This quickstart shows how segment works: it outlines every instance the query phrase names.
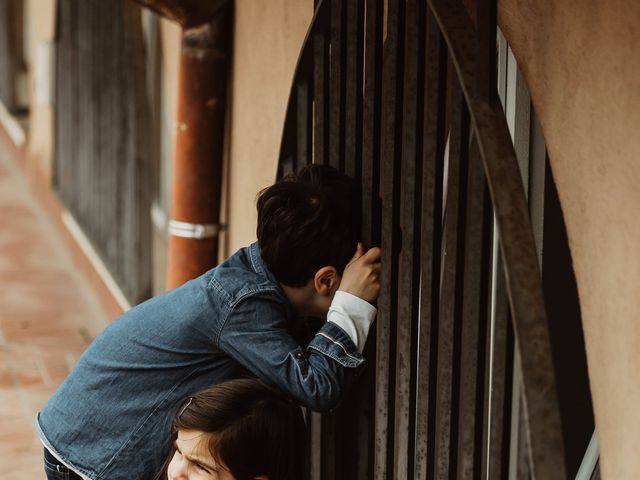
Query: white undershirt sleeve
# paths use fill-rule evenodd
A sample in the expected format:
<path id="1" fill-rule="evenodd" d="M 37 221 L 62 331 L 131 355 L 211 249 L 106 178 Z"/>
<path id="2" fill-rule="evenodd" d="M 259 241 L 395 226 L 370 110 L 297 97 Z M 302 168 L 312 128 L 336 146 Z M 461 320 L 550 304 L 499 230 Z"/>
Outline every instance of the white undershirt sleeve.
<path id="1" fill-rule="evenodd" d="M 350 337 L 360 353 L 363 351 L 370 327 L 374 320 L 377 312 L 376 308 L 366 301 L 352 294 L 338 290 L 335 294 L 327 315 L 327 321 L 332 322 L 338 326 Z"/>

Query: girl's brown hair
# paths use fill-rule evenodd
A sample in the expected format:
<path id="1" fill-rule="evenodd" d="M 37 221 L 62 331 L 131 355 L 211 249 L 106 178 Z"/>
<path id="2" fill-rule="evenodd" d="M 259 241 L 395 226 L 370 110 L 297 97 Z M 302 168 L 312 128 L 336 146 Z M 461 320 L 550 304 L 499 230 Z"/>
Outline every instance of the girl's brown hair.
<path id="1" fill-rule="evenodd" d="M 208 388 L 189 398 L 180 409 L 174 421 L 173 440 L 177 437 L 178 430 L 198 430 L 209 434 L 209 450 L 216 460 L 226 465 L 236 480 L 253 480 L 256 476 L 265 475 L 271 480 L 304 480 L 306 431 L 301 409 L 295 402 L 257 379 L 246 378 L 227 381 Z"/>

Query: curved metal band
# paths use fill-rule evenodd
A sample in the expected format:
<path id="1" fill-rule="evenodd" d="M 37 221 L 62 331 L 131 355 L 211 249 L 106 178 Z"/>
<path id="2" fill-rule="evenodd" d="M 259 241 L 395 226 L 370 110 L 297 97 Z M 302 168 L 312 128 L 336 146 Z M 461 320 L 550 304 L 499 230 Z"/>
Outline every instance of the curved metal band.
<path id="1" fill-rule="evenodd" d="M 540 274 L 525 194 L 514 149 L 504 114 L 499 103 L 489 104 L 478 90 L 476 79 L 476 64 L 479 60 L 474 26 L 461 3 L 444 0 L 427 0 L 446 42 L 468 107 L 473 127 L 476 133 L 497 222 L 515 333 L 521 357 L 524 391 L 525 413 L 527 419 L 530 462 L 534 479 L 565 479 L 564 450 L 560 415 L 556 393 L 555 377 Z"/>
<path id="2" fill-rule="evenodd" d="M 178 221 L 171 219 L 168 225 L 168 231 L 170 235 L 184 238 L 199 239 L 215 238 L 224 228 L 221 224 L 197 224 Z"/>

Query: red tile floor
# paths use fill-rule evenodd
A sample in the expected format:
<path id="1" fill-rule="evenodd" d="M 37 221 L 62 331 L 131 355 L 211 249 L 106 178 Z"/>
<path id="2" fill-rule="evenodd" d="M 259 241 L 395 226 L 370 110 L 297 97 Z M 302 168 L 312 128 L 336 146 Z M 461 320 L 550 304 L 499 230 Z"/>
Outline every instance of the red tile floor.
<path id="1" fill-rule="evenodd" d="M 35 414 L 65 377 L 90 340 L 108 323 L 108 317 L 97 296 L 76 265 L 56 225 L 35 198 L 21 169 L 17 164 L 4 141 L 0 138 L 0 470 L 2 479 L 36 480 L 45 478 L 42 466 L 42 448 L 33 427 Z"/>

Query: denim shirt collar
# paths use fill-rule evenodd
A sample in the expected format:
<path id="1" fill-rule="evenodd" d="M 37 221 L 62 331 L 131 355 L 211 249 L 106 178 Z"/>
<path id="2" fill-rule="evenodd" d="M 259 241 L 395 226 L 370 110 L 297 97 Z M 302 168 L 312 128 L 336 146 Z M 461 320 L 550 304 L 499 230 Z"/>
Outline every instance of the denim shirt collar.
<path id="1" fill-rule="evenodd" d="M 280 287 L 281 291 L 282 290 L 279 283 L 273 274 L 269 270 L 263 260 L 261 256 L 260 249 L 258 242 L 254 242 L 248 247 L 250 261 L 253 268 L 255 272 L 263 275 L 269 280 Z"/>

